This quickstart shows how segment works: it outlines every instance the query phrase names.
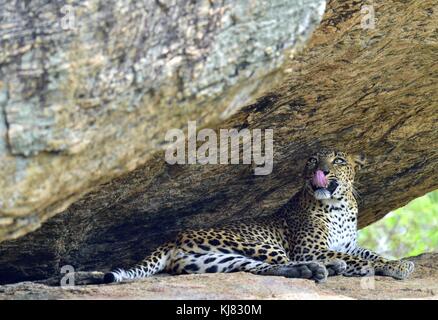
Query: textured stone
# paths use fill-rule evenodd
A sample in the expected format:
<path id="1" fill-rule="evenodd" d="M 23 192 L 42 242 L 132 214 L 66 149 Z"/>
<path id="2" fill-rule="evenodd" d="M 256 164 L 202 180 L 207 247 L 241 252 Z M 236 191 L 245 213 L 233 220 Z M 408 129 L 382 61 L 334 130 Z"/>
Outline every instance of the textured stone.
<path id="1" fill-rule="evenodd" d="M 322 299 L 347 298 L 329 291 L 319 290 L 314 282 L 301 279 L 291 279 L 269 276 L 263 277 L 245 273 L 234 273 L 232 274 L 218 274 L 184 275 L 175 277 L 161 276 L 124 284 L 110 285 L 99 285 L 77 286 L 70 288 L 53 287 L 42 284 L 27 282 L 20 283 L 13 285 L 0 286 L 0 300 L 13 299 L 155 299 L 173 300 L 184 299 L 221 299 L 225 300 L 234 299 Z"/>
<path id="2" fill-rule="evenodd" d="M 129 283 L 106 285 L 80 285 L 68 288 L 55 287 L 40 283 L 25 282 L 11 285 L 0 286 L 0 300 L 11 299 L 155 299 L 169 299 L 173 300 L 184 299 L 220 299 L 224 300 L 235 299 L 397 299 L 438 299 L 438 254 L 424 254 L 412 259 L 416 264 L 417 269 L 410 279 L 402 281 L 398 281 L 391 278 L 383 277 L 368 278 L 330 277 L 326 283 L 316 285 L 313 281 L 301 279 L 288 279 L 283 277 L 263 276 L 258 276 L 246 273 L 214 274 L 190 275 L 173 276 L 161 275 Z"/>
<path id="3" fill-rule="evenodd" d="M 69 204 L 100 183 L 132 170 L 145 162 L 163 145 L 167 129 L 184 127 L 189 119 L 197 119 L 200 126 L 227 118 L 241 107 L 284 78 L 281 68 L 286 50 L 299 48 L 320 20 L 325 6 L 324 0 L 274 1 L 178 1 L 97 0 L 89 1 L 20 1 L 0 0 L 0 164 L 0 217 L 5 217 L 0 224 L 0 240 L 15 238 L 39 227 L 43 221 L 66 208 Z"/>

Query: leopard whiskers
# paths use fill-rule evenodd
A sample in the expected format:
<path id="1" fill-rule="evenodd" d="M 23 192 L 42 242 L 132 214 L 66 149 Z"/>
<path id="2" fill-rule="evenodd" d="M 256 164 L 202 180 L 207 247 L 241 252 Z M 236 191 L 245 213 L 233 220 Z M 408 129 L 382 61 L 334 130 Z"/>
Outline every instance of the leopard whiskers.
<path id="1" fill-rule="evenodd" d="M 357 188 L 353 185 L 351 187 L 353 195 L 357 201 L 358 200 L 360 202 L 364 201 L 363 200 Z"/>

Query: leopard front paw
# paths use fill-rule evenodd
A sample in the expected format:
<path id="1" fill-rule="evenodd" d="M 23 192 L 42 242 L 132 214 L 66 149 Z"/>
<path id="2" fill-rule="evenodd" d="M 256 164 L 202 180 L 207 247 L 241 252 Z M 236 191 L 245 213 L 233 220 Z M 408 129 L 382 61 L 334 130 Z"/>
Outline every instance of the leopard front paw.
<path id="1" fill-rule="evenodd" d="M 409 277 L 411 275 L 415 268 L 415 264 L 411 261 L 405 260 L 401 260 L 398 266 L 398 269 L 397 276 L 394 278 L 399 279 L 405 279 Z"/>
<path id="2" fill-rule="evenodd" d="M 415 268 L 415 266 L 413 262 L 405 260 L 398 260 L 394 261 L 390 261 L 379 267 L 376 267 L 376 272 L 375 270 L 376 275 L 390 276 L 394 278 L 394 279 L 401 280 L 408 278 Z"/>

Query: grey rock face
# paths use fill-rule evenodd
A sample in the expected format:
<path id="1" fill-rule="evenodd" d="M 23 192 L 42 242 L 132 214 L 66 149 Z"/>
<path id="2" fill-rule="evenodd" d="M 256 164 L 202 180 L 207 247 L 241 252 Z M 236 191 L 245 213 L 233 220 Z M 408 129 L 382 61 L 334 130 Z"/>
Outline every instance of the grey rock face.
<path id="1" fill-rule="evenodd" d="M 37 228 L 43 221 L 59 212 L 97 185 L 132 170 L 147 161 L 163 144 L 167 129 L 184 127 L 188 120 L 197 120 L 200 125 L 228 118 L 241 107 L 284 78 L 280 70 L 286 50 L 300 47 L 320 20 L 325 6 L 322 0 L 276 1 L 131 1 L 127 0 L 93 1 L 2 1 L 0 6 L 0 163 L 0 240 L 17 237 Z"/>

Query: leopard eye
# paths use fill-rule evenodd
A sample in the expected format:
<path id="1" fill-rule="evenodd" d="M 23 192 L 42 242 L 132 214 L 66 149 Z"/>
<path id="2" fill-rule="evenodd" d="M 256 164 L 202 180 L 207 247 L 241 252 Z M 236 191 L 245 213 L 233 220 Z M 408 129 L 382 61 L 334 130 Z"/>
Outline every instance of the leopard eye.
<path id="1" fill-rule="evenodd" d="M 314 157 L 313 157 L 309 159 L 308 162 L 310 164 L 315 164 L 317 161 L 318 160 Z"/>
<path id="2" fill-rule="evenodd" d="M 346 162 L 346 160 L 338 157 L 334 159 L 333 163 L 336 164 L 345 164 Z"/>

